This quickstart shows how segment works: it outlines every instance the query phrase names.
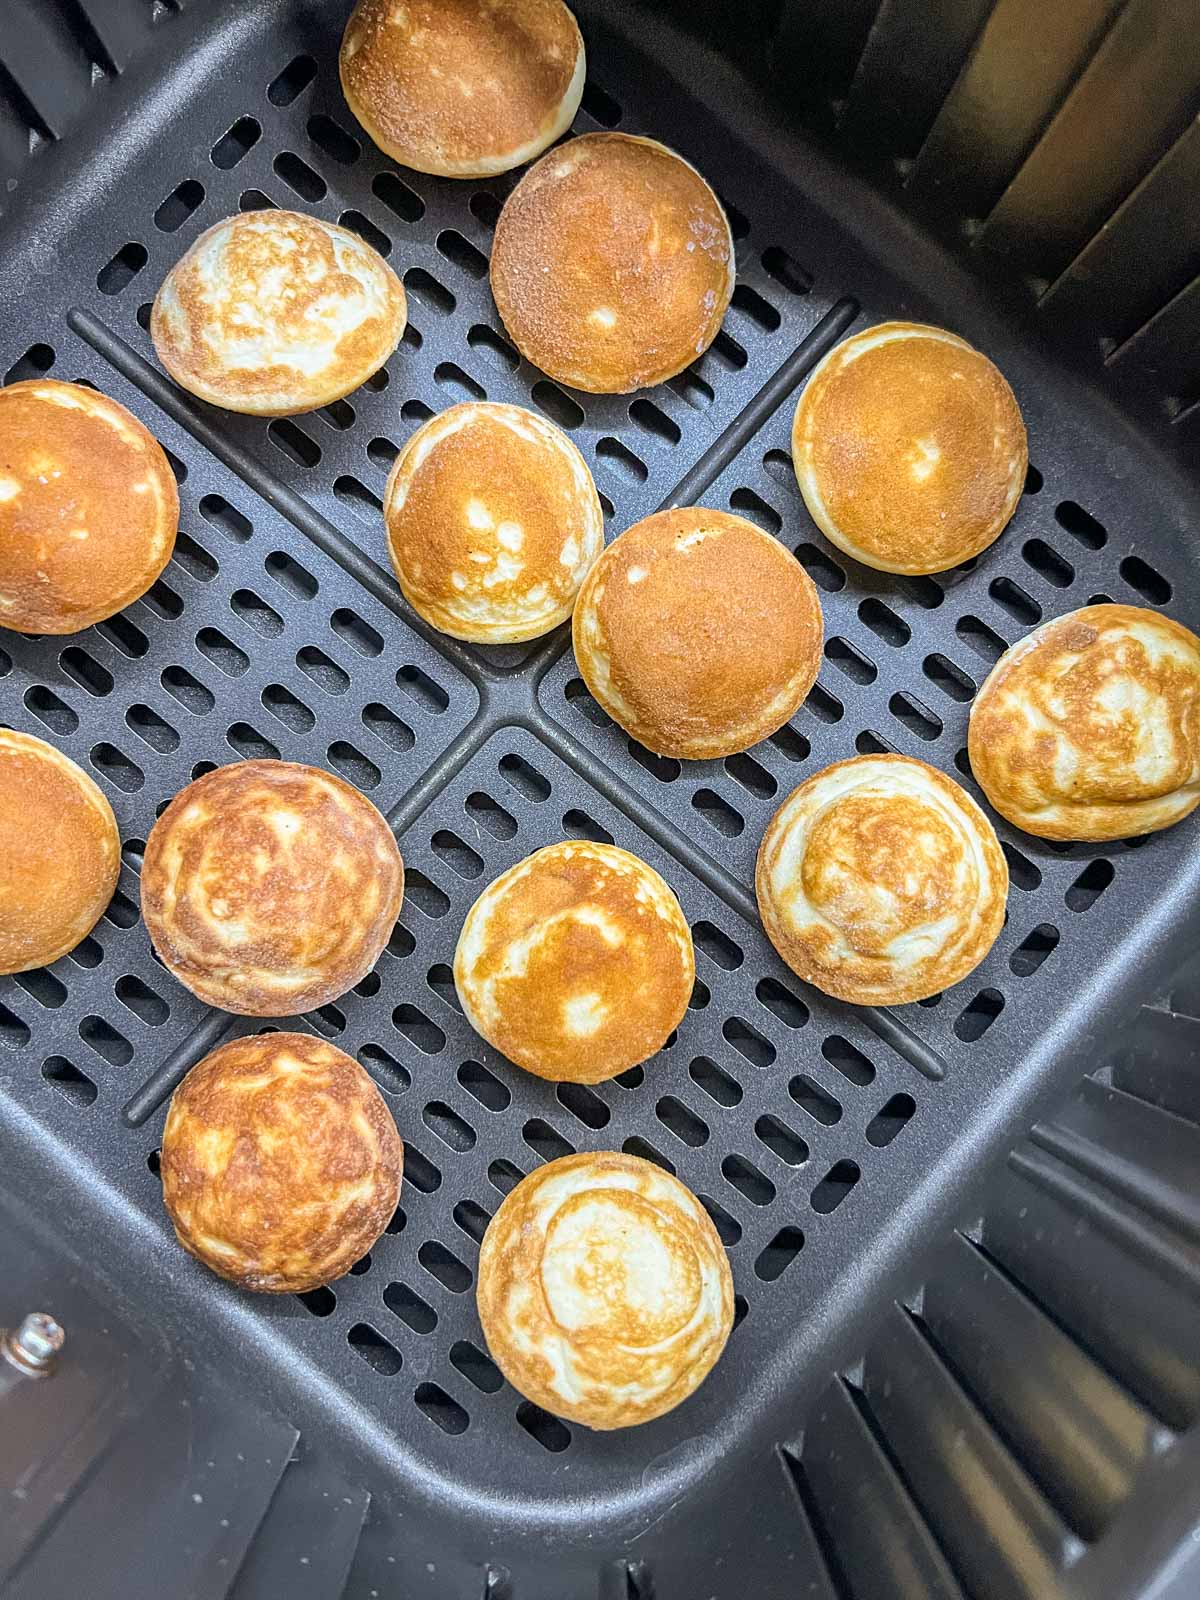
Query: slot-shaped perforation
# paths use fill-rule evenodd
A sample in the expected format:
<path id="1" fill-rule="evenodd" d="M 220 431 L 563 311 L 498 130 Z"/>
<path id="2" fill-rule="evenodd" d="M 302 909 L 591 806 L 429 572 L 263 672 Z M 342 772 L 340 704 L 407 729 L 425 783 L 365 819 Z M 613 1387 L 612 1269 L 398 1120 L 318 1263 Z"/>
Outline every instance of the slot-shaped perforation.
<path id="1" fill-rule="evenodd" d="M 809 1158 L 809 1145 L 798 1133 L 779 1118 L 770 1114 L 764 1114 L 755 1121 L 755 1133 L 762 1143 L 788 1166 L 800 1166 Z"/>
<path id="2" fill-rule="evenodd" d="M 689 1075 L 699 1088 L 720 1106 L 731 1107 L 740 1103 L 744 1092 L 738 1080 L 708 1057 L 700 1056 L 691 1061 Z"/>
<path id="3" fill-rule="evenodd" d="M 425 207 L 423 200 L 394 173 L 386 172 L 377 175 L 372 182 L 372 193 L 396 216 L 406 223 L 416 223 L 424 215 Z"/>
<path id="4" fill-rule="evenodd" d="M 795 555 L 817 586 L 828 593 L 839 593 L 846 585 L 846 574 L 838 562 L 824 550 L 809 542 L 804 542 L 795 547 Z"/>
<path id="5" fill-rule="evenodd" d="M 384 1304 L 410 1329 L 418 1335 L 427 1335 L 436 1329 L 438 1322 L 437 1312 L 425 1298 L 404 1282 L 394 1282 L 387 1285 L 382 1294 Z"/>
<path id="6" fill-rule="evenodd" d="M 210 158 L 214 166 L 223 171 L 230 170 L 240 162 L 261 138 L 262 132 L 261 124 L 253 116 L 245 115 L 231 125 L 211 149 Z"/>
<path id="7" fill-rule="evenodd" d="M 65 1098 L 78 1107 L 88 1107 L 94 1103 L 98 1094 L 97 1085 L 85 1073 L 67 1058 L 61 1055 L 52 1055 L 43 1062 L 41 1072 L 44 1079 Z M 0 1017 L 0 1039 L 3 1032 L 3 1021 Z"/>
<path id="8" fill-rule="evenodd" d="M 328 190 L 326 182 L 316 170 L 294 152 L 285 150 L 280 152 L 274 159 L 273 170 L 295 194 L 308 203 L 316 203 L 323 200 Z"/>
<path id="9" fill-rule="evenodd" d="M 364 1322 L 358 1322 L 350 1328 L 346 1336 L 349 1347 L 381 1377 L 394 1377 L 402 1369 L 403 1359 L 400 1351 L 374 1327 Z"/>
<path id="10" fill-rule="evenodd" d="M 761 1207 L 769 1205 L 776 1196 L 776 1186 L 755 1164 L 739 1154 L 732 1154 L 725 1157 L 721 1164 L 721 1171 L 727 1182 L 741 1195 L 755 1205 Z"/>
<path id="11" fill-rule="evenodd" d="M 656 1103 L 655 1112 L 658 1119 L 675 1137 L 688 1146 L 696 1147 L 705 1144 L 710 1136 L 707 1123 L 676 1096 L 664 1096 Z"/>
<path id="12" fill-rule="evenodd" d="M 871 1084 L 877 1075 L 875 1065 L 864 1052 L 840 1034 L 831 1034 L 822 1042 L 821 1053 L 825 1060 L 849 1082 L 860 1087 Z"/>
<path id="13" fill-rule="evenodd" d="M 317 63 L 308 53 L 299 53 L 271 80 L 267 90 L 267 97 L 271 104 L 277 107 L 290 106 L 317 76 Z"/>
<path id="14" fill-rule="evenodd" d="M 154 224 L 161 231 L 169 233 L 177 231 L 199 207 L 205 198 L 204 185 L 195 179 L 190 178 L 181 181 L 164 199 L 154 213 Z"/>
<path id="15" fill-rule="evenodd" d="M 814 1189 L 810 1198 L 810 1203 L 815 1211 L 826 1215 L 837 1209 L 846 1200 L 861 1178 L 861 1169 L 854 1160 L 843 1159 L 836 1162 L 826 1173 Z"/>
<path id="16" fill-rule="evenodd" d="M 64 736 L 75 732 L 79 725 L 79 715 L 51 690 L 44 685 L 36 684 L 26 690 L 23 699 L 26 708 L 52 733 Z"/>
<path id="17" fill-rule="evenodd" d="M 351 166 L 358 158 L 361 152 L 359 140 L 350 133 L 338 122 L 324 113 L 316 113 L 309 118 L 306 124 L 307 133 L 314 146 L 341 166 Z"/>
<path id="18" fill-rule="evenodd" d="M 1033 570 L 1050 585 L 1060 589 L 1068 587 L 1074 580 L 1075 574 L 1073 566 L 1043 539 L 1036 538 L 1026 541 L 1021 550 L 1022 557 Z"/>
<path id="19" fill-rule="evenodd" d="M 865 685 L 873 683 L 878 675 L 878 667 L 848 640 L 835 636 L 826 641 L 825 656 L 840 672 L 856 684 Z"/>
<path id="20" fill-rule="evenodd" d="M 722 1026 L 722 1036 L 751 1066 L 762 1069 L 772 1065 L 777 1053 L 775 1046 L 756 1028 L 740 1016 L 735 1015 L 727 1018 Z"/>
<path id="21" fill-rule="evenodd" d="M 13 982 L 42 1007 L 53 1010 L 58 1009 L 68 998 L 67 986 L 52 972 L 44 967 L 13 974 Z"/>
<path id="22" fill-rule="evenodd" d="M 1031 930 L 1009 956 L 1009 967 L 1017 977 L 1028 977 L 1035 974 L 1057 947 L 1061 938 L 1061 933 L 1053 924 L 1041 923 Z"/>
<path id="23" fill-rule="evenodd" d="M 772 1282 L 780 1277 L 795 1259 L 804 1245 L 804 1235 L 801 1229 L 793 1225 L 786 1225 L 777 1232 L 756 1258 L 754 1266 L 755 1275 L 764 1282 Z"/>
<path id="24" fill-rule="evenodd" d="M 916 1103 L 912 1097 L 903 1091 L 891 1096 L 869 1122 L 865 1135 L 868 1142 L 878 1148 L 886 1147 L 896 1138 L 916 1113 Z"/>
<path id="25" fill-rule="evenodd" d="M 783 526 L 782 516 L 758 494 L 746 487 L 738 487 L 733 490 L 729 498 L 730 509 L 773 535 L 778 534 Z"/>
<path id="26" fill-rule="evenodd" d="M 814 280 L 813 274 L 800 265 L 782 245 L 772 245 L 764 249 L 761 256 L 762 264 L 772 279 L 793 294 L 804 295 L 811 291 Z"/>
<path id="27" fill-rule="evenodd" d="M 981 1037 L 997 1020 L 1004 1008 L 1005 1002 L 1004 997 L 998 990 L 989 987 L 982 990 L 973 997 L 955 1019 L 954 1028 L 955 1035 L 965 1042 L 972 1043 Z"/>
<path id="28" fill-rule="evenodd" d="M 392 238 L 362 212 L 355 208 L 350 208 L 343 211 L 338 218 L 339 224 L 360 237 L 383 258 L 390 256 L 392 249 Z"/>

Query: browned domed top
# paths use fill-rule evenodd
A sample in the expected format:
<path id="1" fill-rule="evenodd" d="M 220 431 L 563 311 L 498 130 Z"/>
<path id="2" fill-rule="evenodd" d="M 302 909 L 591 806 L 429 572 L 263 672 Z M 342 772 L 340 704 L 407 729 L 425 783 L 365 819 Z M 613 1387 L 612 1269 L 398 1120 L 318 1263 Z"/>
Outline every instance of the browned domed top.
<path id="1" fill-rule="evenodd" d="M 558 0 L 360 0 L 347 25 L 339 60 L 342 86 L 350 106 L 375 143 L 397 161 L 414 169 L 451 176 L 503 171 L 532 158 L 563 131 L 574 114 L 582 88 L 583 43 L 571 12 Z"/>
<path id="2" fill-rule="evenodd" d="M 406 326 L 407 308 L 403 284 L 382 257 L 352 231 L 305 214 L 273 209 L 231 216 L 203 233 L 168 273 L 155 299 L 150 330 L 158 358 L 176 381 L 202 399 L 234 411 L 276 416 L 314 409 L 354 391 L 394 352 Z"/>
<path id="3" fill-rule="evenodd" d="M 50 964 L 78 944 L 97 922 L 114 892 L 120 868 L 120 840 L 111 806 L 94 781 L 66 756 L 38 737 L 0 728 L 0 973 L 15 973 Z"/>
<path id="4" fill-rule="evenodd" d="M 776 730 L 794 714 L 817 678 L 823 642 L 823 620 L 815 585 L 784 545 L 740 517 L 706 508 L 682 508 L 658 513 L 631 527 L 609 546 L 583 585 L 574 617 L 575 654 L 588 687 L 605 710 L 639 741 L 658 754 L 701 760 L 744 750 Z"/>
<path id="5" fill-rule="evenodd" d="M 1007 865 L 991 823 L 960 786 L 925 762 L 888 754 L 853 758 L 827 767 L 794 790 L 769 823 L 757 858 L 756 887 L 764 928 L 781 956 L 800 976 L 830 995 L 856 1003 L 893 1004 L 925 998 L 961 980 L 983 960 L 1003 926 L 1008 882 Z"/>
<path id="6" fill-rule="evenodd" d="M 617 1152 L 588 1152 L 550 1162 L 523 1180 L 506 1198 L 488 1228 L 481 1248 L 477 1297 L 481 1323 L 490 1352 L 517 1391 L 554 1413 L 599 1430 L 630 1426 L 663 1415 L 693 1392 L 716 1363 L 733 1323 L 733 1283 L 725 1252 L 707 1211 L 680 1181 L 648 1161 Z"/>
<path id="7" fill-rule="evenodd" d="M 455 954 L 455 984 L 469 1021 L 491 1044 L 514 1062 L 544 1078 L 592 1083 L 608 1079 L 653 1055 L 683 1018 L 694 984 L 692 935 L 675 895 L 656 871 L 630 853 L 608 844 L 569 840 L 535 852 L 492 883 L 468 913 Z"/>
<path id="8" fill-rule="evenodd" d="M 1200 804 L 1200 638 L 1173 620 L 1149 609 L 1115 604 L 1088 606 L 1045 624 L 1009 649 L 995 665 L 972 707 L 968 747 L 973 772 L 995 808 L 1021 828 L 1042 837 L 1067 840 L 1107 840 L 1158 830 L 1180 820 Z"/>
<path id="9" fill-rule="evenodd" d="M 178 527 L 179 505 L 175 478 L 161 446 L 131 412 L 104 394 L 81 385 L 38 378 L 0 389 L 0 626 L 27 632 L 61 634 L 79 631 L 116 613 L 149 589 L 171 557 Z"/>
<path id="10" fill-rule="evenodd" d="M 176 977 L 208 1003 L 247 1015 L 282 1016 L 309 1010 L 335 998 L 357 983 L 378 959 L 400 911 L 404 870 L 393 835 L 378 810 L 354 787 L 318 768 L 272 760 L 254 760 L 226 766 L 197 779 L 177 795 L 150 832 L 141 878 L 142 912 L 156 950 Z"/>
<path id="11" fill-rule="evenodd" d="M 547 153 L 524 177 L 506 203 L 497 224 L 491 260 L 491 286 L 504 324 L 519 349 L 532 363 L 563 383 L 592 392 L 624 392 L 665 381 L 700 356 L 716 336 L 730 301 L 734 280 L 734 252 L 727 221 L 713 191 L 687 162 L 656 141 L 619 134 L 589 134 Z"/>
<path id="12" fill-rule="evenodd" d="M 886 571 L 925 573 L 943 570 L 973 557 L 995 540 L 1013 513 L 1025 481 L 1027 457 L 1025 427 L 1010 387 L 993 363 L 955 334 L 918 324 L 891 322 L 867 329 L 838 345 L 817 368 L 798 402 L 793 431 L 793 460 L 806 504 L 821 530 L 841 549 L 870 566 Z"/>
<path id="13" fill-rule="evenodd" d="M 849 795 L 817 815 L 809 829 L 801 874 L 804 896 L 840 930 L 855 956 L 885 959 L 899 941 L 959 909 L 962 885 L 958 873 L 946 869 L 962 853 L 959 832 L 947 817 L 932 809 L 922 797 L 876 791 Z"/>
<path id="14" fill-rule="evenodd" d="M 569 617 L 582 581 L 603 547 L 603 515 L 591 475 L 576 446 L 554 425 L 519 406 L 484 402 L 456 405 L 428 421 L 409 440 L 395 462 L 385 493 L 384 513 L 391 559 L 404 593 L 419 614 L 454 637 L 494 643 L 515 642 L 539 636 Z"/>
<path id="15" fill-rule="evenodd" d="M 343 1275 L 376 1241 L 395 1211 L 401 1185 L 403 1145 L 380 1093 L 360 1065 L 330 1043 L 305 1034 L 279 1033 L 238 1038 L 212 1052 L 191 1070 L 173 1096 L 163 1135 L 161 1165 L 164 1201 L 181 1243 L 209 1267 L 244 1288 L 273 1292 L 303 1292 Z"/>

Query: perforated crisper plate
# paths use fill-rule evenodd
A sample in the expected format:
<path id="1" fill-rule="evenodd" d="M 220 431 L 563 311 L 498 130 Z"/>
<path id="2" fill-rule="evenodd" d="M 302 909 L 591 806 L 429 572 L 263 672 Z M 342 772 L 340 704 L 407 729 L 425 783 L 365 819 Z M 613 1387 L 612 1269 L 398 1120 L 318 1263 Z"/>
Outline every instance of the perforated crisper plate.
<path id="1" fill-rule="evenodd" d="M 489 1556 L 524 1574 L 518 1594 L 592 1593 L 598 1566 L 655 1551 L 664 1592 L 705 1597 L 726 1552 L 737 1551 L 739 1593 L 776 1559 L 753 1528 L 790 1489 L 774 1455 L 843 1347 L 857 1309 L 905 1271 L 934 1220 L 951 1215 L 972 1175 L 1026 1125 L 1039 1099 L 1083 1068 L 1098 1037 L 1172 959 L 1200 873 L 1194 823 L 1131 847 L 1054 849 L 999 825 L 1013 874 L 1007 927 L 983 966 L 949 996 L 890 1012 L 853 1011 L 800 986 L 772 953 L 753 914 L 752 860 L 768 816 L 789 788 L 832 760 L 883 747 L 918 755 L 965 781 L 968 700 L 1001 650 L 1034 623 L 1099 597 L 1158 605 L 1197 624 L 1197 561 L 1184 489 L 1112 413 L 1042 362 L 1027 335 L 992 316 L 979 291 L 891 213 L 764 122 L 729 69 L 620 8 L 581 7 L 593 73 L 576 129 L 614 126 L 662 137 L 699 165 L 728 203 L 738 247 L 739 284 L 724 332 L 682 379 L 631 399 L 566 394 L 515 357 L 490 303 L 485 260 L 506 181 L 454 184 L 396 170 L 354 127 L 336 87 L 341 6 L 227 1 L 168 19 L 160 49 L 97 96 L 93 139 L 40 152 L 2 227 L 0 372 L 90 381 L 127 405 L 165 442 L 180 480 L 183 534 L 163 581 L 121 616 L 72 639 L 0 637 L 0 716 L 55 743 L 96 775 L 113 801 L 126 847 L 119 893 L 92 937 L 52 969 L 0 982 L 0 1078 L 11 1103 L 142 1232 L 170 1287 L 159 1309 L 174 1337 L 224 1351 L 293 1420 L 353 1453 L 380 1503 L 406 1511 L 394 1571 L 406 1594 L 476 1595 Z M 386 1092 L 409 1150 L 401 1211 L 370 1257 L 333 1288 L 282 1300 L 239 1296 L 177 1252 L 160 1205 L 154 1160 L 169 1091 L 199 1054 L 245 1022 L 209 1013 L 160 969 L 137 915 L 140 844 L 164 803 L 200 769 L 249 755 L 278 755 L 339 770 L 390 815 L 410 869 L 403 917 L 377 970 L 337 1003 L 299 1021 L 356 1054 Z M 612 535 L 659 505 L 692 500 L 734 509 L 787 542 L 819 584 L 829 638 L 820 682 L 794 724 L 743 757 L 682 767 L 632 745 L 585 694 L 564 631 L 534 645 L 482 651 L 433 636 L 407 612 L 387 566 L 378 503 L 394 451 L 420 421 L 456 399 L 484 396 L 538 406 L 569 430 L 594 469 Z M 623 1147 L 667 1164 L 704 1198 L 731 1253 L 740 1317 L 725 1358 L 696 1397 L 660 1422 L 614 1437 L 566 1427 L 519 1401 L 484 1355 L 472 1294 L 480 1230 L 520 1173 L 571 1148 Z M 1012 527 L 970 570 L 910 580 L 881 577 L 832 552 L 805 514 L 786 455 L 792 407 L 805 374 L 844 331 L 887 315 L 945 321 L 992 353 L 1012 381 L 1028 421 L 1034 467 Z M 684 1023 L 661 1056 L 608 1086 L 554 1089 L 497 1059 L 460 1017 L 448 969 L 463 914 L 483 884 L 533 848 L 570 835 L 610 838 L 648 859 L 676 888 L 697 937 L 698 988 Z M 412 321 L 384 375 L 324 412 L 270 424 L 193 403 L 158 372 L 145 328 L 149 303 L 166 269 L 203 229 L 232 210 L 271 203 L 303 207 L 364 232 L 406 278 Z M 80 1248 L 103 1249 L 94 1218 L 77 1217 Z M 707 105 L 680 86 L 676 72 L 693 72 Z"/>

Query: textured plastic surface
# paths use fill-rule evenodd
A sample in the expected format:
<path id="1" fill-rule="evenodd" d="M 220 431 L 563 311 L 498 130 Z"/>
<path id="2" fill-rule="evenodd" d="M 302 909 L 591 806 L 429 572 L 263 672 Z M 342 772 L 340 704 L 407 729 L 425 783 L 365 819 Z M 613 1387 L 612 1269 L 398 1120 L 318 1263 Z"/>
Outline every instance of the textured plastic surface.
<path id="1" fill-rule="evenodd" d="M 980 1171 L 1083 1066 L 1131 997 L 1145 993 L 1195 931 L 1194 823 L 1130 848 L 1055 850 L 1000 826 L 1013 874 L 1009 924 L 984 966 L 953 995 L 895 1012 L 855 1012 L 799 988 L 757 930 L 750 871 L 771 808 L 802 777 L 856 750 L 899 748 L 962 777 L 969 696 L 1002 648 L 1039 620 L 1108 594 L 1197 621 L 1196 505 L 1168 463 L 1100 402 L 1042 361 L 1027 329 L 995 319 L 978 288 L 872 197 L 764 120 L 728 68 L 688 46 L 695 93 L 678 81 L 679 41 L 640 17 L 582 7 L 593 73 L 577 127 L 616 126 L 665 138 L 698 164 L 727 201 L 738 240 L 739 284 L 725 332 L 693 371 L 633 400 L 566 395 L 514 357 L 486 290 L 486 252 L 504 184 L 453 185 L 397 171 L 358 136 L 338 96 L 334 59 L 340 11 L 276 3 L 196 9 L 171 23 L 172 48 L 126 73 L 95 128 L 106 158 L 68 142 L 42 153 L 42 185 L 10 210 L 0 251 L 1 372 L 90 380 L 132 407 L 171 450 L 181 482 L 184 532 L 173 565 L 142 603 L 74 640 L 0 639 L 1 713 L 91 767 L 114 801 L 127 850 L 119 894 L 91 940 L 51 970 L 0 984 L 0 1078 L 12 1106 L 103 1193 L 109 1212 L 154 1241 L 164 1324 L 243 1368 L 297 1423 L 343 1441 L 407 1509 L 404 1570 L 417 1593 L 473 1594 L 492 1554 L 526 1570 L 520 1594 L 588 1593 L 602 1564 L 656 1554 L 661 1593 L 687 1595 L 733 1551 L 720 1591 L 780 1592 L 783 1553 L 762 1533 L 794 1513 L 796 1491 L 775 1450 L 799 1434 L 811 1398 Z M 343 1000 L 302 1021 L 357 1054 L 390 1096 L 409 1151 L 402 1210 L 361 1271 L 299 1302 L 243 1299 L 176 1253 L 152 1173 L 166 1095 L 197 1055 L 243 1023 L 207 1012 L 158 968 L 136 915 L 139 847 L 163 802 L 205 765 L 257 753 L 318 762 L 356 781 L 393 819 L 410 871 L 405 912 L 379 968 Z M 411 618 L 387 569 L 377 503 L 395 448 L 421 419 L 454 400 L 481 394 L 538 406 L 573 432 L 611 508 L 610 534 L 659 505 L 694 500 L 734 508 L 787 541 L 820 585 L 829 641 L 820 683 L 793 726 L 743 757 L 681 769 L 629 744 L 581 691 L 566 639 L 487 652 L 433 638 Z M 616 1438 L 564 1427 L 518 1401 L 483 1354 L 471 1290 L 478 1237 L 502 1195 L 538 1158 L 609 1145 L 664 1159 L 708 1202 L 731 1252 L 742 1317 L 724 1362 L 694 1400 L 661 1422 Z M 888 579 L 835 557 L 806 516 L 785 454 L 793 399 L 802 377 L 847 327 L 892 314 L 946 321 L 996 357 L 1024 406 L 1035 470 L 1011 528 L 973 568 L 929 579 Z M 448 969 L 462 915 L 484 882 L 536 846 L 570 834 L 610 837 L 647 858 L 676 887 L 696 934 L 700 983 L 679 1037 L 658 1059 L 613 1085 L 560 1093 L 495 1059 L 457 1013 Z M 385 378 L 315 416 L 267 424 L 194 405 L 156 370 L 144 310 L 167 267 L 201 229 L 233 209 L 271 202 L 303 206 L 365 232 L 406 276 L 413 323 Z M 1032 1518 L 1040 1562 L 1073 1554 L 1056 1520 L 1013 1478 L 1010 1509 Z M 885 1359 L 923 1381 L 924 1346 L 903 1335 Z"/>

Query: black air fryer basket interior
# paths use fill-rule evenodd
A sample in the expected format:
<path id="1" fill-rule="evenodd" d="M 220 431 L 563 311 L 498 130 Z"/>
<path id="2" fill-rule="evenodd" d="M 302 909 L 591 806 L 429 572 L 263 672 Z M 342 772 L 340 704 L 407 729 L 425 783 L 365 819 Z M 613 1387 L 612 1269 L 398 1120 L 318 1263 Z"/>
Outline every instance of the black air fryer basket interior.
<path id="1" fill-rule="evenodd" d="M 183 522 L 175 559 L 143 601 L 73 639 L 0 636 L 0 719 L 49 739 L 95 775 L 114 803 L 126 849 L 118 894 L 91 938 L 51 969 L 0 980 L 0 1327 L 44 1303 L 68 1328 L 64 1363 L 51 1381 L 0 1386 L 0 1593 L 22 1597 L 410 1600 L 1045 1600 L 1200 1594 L 1200 1212 L 1200 980 L 1174 977 L 1198 942 L 1196 825 L 1108 847 L 1051 846 L 998 823 L 1012 878 L 1007 927 L 982 967 L 947 996 L 894 1010 L 851 1009 L 798 984 L 758 928 L 751 871 L 764 824 L 788 789 L 830 761 L 878 749 L 917 754 L 973 788 L 964 746 L 970 698 L 1003 648 L 1040 621 L 1100 598 L 1161 607 L 1195 628 L 1200 619 L 1195 442 L 1200 435 L 1199 7 L 1160 0 L 751 0 L 672 7 L 580 3 L 590 74 L 576 131 L 616 127 L 661 138 L 698 165 L 725 201 L 737 241 L 738 285 L 724 331 L 680 379 L 632 398 L 570 394 L 521 361 L 503 334 L 486 283 L 492 227 L 512 179 L 455 184 L 399 170 L 366 141 L 339 96 L 335 55 L 346 8 L 332 0 L 0 0 L 0 374 L 89 381 L 129 406 L 165 444 L 179 480 Z M 176 1249 L 160 1203 L 156 1156 L 168 1094 L 202 1053 L 251 1023 L 209 1011 L 161 970 L 137 915 L 140 850 L 158 809 L 194 775 L 239 757 L 278 755 L 339 771 L 389 815 L 410 869 L 404 912 L 377 970 L 337 1003 L 296 1021 L 359 1057 L 388 1097 L 408 1149 L 401 1210 L 368 1258 L 331 1288 L 277 1300 L 237 1294 Z M 422 420 L 457 400 L 482 396 L 534 406 L 568 430 L 593 467 L 611 535 L 661 505 L 731 507 L 785 541 L 819 585 L 828 631 L 821 679 L 793 724 L 745 755 L 682 767 L 633 745 L 586 694 L 563 631 L 527 646 L 479 649 L 432 634 L 403 604 L 386 561 L 379 500 L 395 449 Z M 704 1199 L 731 1254 L 739 1317 L 725 1357 L 695 1398 L 655 1424 L 609 1436 L 567 1426 L 519 1399 L 487 1358 L 473 1305 L 478 1239 L 504 1193 L 539 1161 L 581 1148 L 623 1148 L 664 1163 Z M 891 316 L 945 323 L 992 355 L 1013 385 L 1028 423 L 1032 468 L 1012 526 L 978 561 L 936 578 L 894 578 L 856 566 L 825 543 L 803 508 L 788 455 L 791 410 L 808 371 L 846 331 Z M 648 1066 L 593 1089 L 540 1083 L 491 1053 L 457 1010 L 450 971 L 457 931 L 480 886 L 535 847 L 565 836 L 615 839 L 668 877 L 693 925 L 700 983 L 676 1040 Z M 163 273 L 201 230 L 230 211 L 294 205 L 362 232 L 405 277 L 412 320 L 385 373 L 321 413 L 268 423 L 203 407 L 161 374 L 145 327 Z"/>

